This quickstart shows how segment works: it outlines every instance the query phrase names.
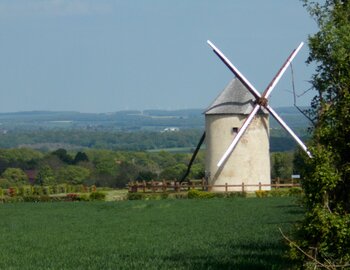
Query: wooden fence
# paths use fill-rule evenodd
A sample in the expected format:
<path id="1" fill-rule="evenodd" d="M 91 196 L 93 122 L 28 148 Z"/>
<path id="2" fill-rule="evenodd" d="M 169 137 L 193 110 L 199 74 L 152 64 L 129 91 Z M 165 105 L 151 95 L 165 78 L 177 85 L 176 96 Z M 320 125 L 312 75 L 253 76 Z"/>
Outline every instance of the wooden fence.
<path id="1" fill-rule="evenodd" d="M 272 184 L 261 184 L 259 181 L 259 184 L 248 184 L 242 183 L 238 185 L 230 185 L 226 183 L 223 185 L 208 185 L 205 180 L 198 181 L 184 182 L 168 181 L 164 180 L 162 181 L 153 181 L 145 182 L 147 181 L 137 182 L 130 182 L 128 185 L 128 190 L 130 193 L 141 192 L 175 192 L 186 191 L 192 189 L 197 189 L 205 191 L 210 191 L 214 188 L 219 188 L 223 191 L 227 192 L 232 190 L 233 187 L 236 191 L 240 191 L 245 192 L 247 187 L 256 187 L 256 190 L 262 190 L 263 187 L 268 187 L 277 189 L 282 188 L 300 187 L 300 184 L 291 182 L 292 183 L 281 183 L 281 181 L 272 181 Z"/>

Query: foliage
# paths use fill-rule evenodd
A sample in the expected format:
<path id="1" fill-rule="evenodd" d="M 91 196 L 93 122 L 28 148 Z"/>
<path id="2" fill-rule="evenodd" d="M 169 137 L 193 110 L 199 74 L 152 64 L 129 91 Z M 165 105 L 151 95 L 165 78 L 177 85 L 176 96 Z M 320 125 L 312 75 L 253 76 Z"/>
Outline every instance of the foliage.
<path id="1" fill-rule="evenodd" d="M 289 179 L 293 173 L 293 152 L 274 152 L 276 153 L 271 153 L 271 176 L 274 180 L 276 178 Z"/>
<path id="2" fill-rule="evenodd" d="M 10 187 L 10 186 L 14 184 L 12 183 L 8 180 L 3 178 L 0 178 L 0 186 L 1 188 L 5 188 L 5 189 Z"/>
<path id="3" fill-rule="evenodd" d="M 259 191 L 255 191 L 255 193 L 256 197 L 261 198 L 266 197 L 270 194 L 269 193 L 268 191 L 261 190 L 257 190 Z"/>
<path id="4" fill-rule="evenodd" d="M 22 169 L 18 168 L 8 168 L 3 172 L 2 177 L 7 180 L 11 183 L 16 185 L 25 184 L 28 182 L 28 178 L 26 174 L 24 173 Z"/>
<path id="5" fill-rule="evenodd" d="M 58 157 L 61 161 L 67 164 L 73 164 L 73 158 L 68 154 L 66 149 L 61 148 L 59 149 L 58 149 L 52 152 L 51 154 Z"/>
<path id="6" fill-rule="evenodd" d="M 58 172 L 58 176 L 59 182 L 73 184 L 73 185 L 82 184 L 84 180 L 88 178 L 91 172 L 87 169 L 79 166 L 73 165 L 69 165 L 63 168 L 61 168 Z"/>
<path id="7" fill-rule="evenodd" d="M 205 191 L 201 191 L 194 189 L 192 189 L 188 191 L 188 198 L 191 199 L 204 199 L 215 198 L 217 194 L 209 192 Z"/>
<path id="8" fill-rule="evenodd" d="M 99 191 L 94 191 L 96 192 L 92 192 L 89 197 L 90 200 L 96 200 L 101 201 L 105 200 L 106 196 L 107 195 L 103 192 Z"/>
<path id="9" fill-rule="evenodd" d="M 127 195 L 127 199 L 130 200 L 159 200 L 166 199 L 168 198 L 170 194 L 168 193 L 128 193 Z M 177 194 L 179 194 L 178 192 Z M 179 196 L 178 198 L 180 198 Z"/>
<path id="10" fill-rule="evenodd" d="M 170 269 L 288 269 L 292 263 L 284 255 L 286 249 L 276 228 L 281 227 L 286 233 L 290 230 L 292 223 L 299 219 L 301 215 L 300 208 L 294 205 L 291 198 L 244 199 L 236 198 L 231 200 L 223 199 L 201 200 L 124 201 L 115 203 L 107 202 L 73 203 L 24 203 L 15 205 L 9 204 L 0 204 L 0 269 Z"/>
<path id="11" fill-rule="evenodd" d="M 76 152 L 60 149 L 44 154 L 38 151 L 33 150 L 21 149 L 16 151 L 0 149 L 0 153 L 4 159 L 0 161 L 0 168 L 3 172 L 7 169 L 14 168 L 5 173 L 7 180 L 3 175 L 0 179 L 0 186 L 6 188 L 17 185 L 29 184 L 28 179 L 23 173 L 30 175 L 30 184 L 39 185 L 55 185 L 59 183 L 94 185 L 102 187 L 124 188 L 128 182 L 137 180 L 144 181 L 157 180 L 161 179 L 172 180 L 181 178 L 191 157 L 191 153 L 171 153 L 163 151 L 159 152 L 124 152 L 108 150 L 90 150 Z M 204 152 L 200 151 L 192 167 L 190 177 L 199 179 L 203 177 L 204 173 Z M 22 170 L 23 181 L 18 181 L 14 179 L 16 175 L 13 170 L 18 173 Z M 10 165 L 17 166 L 12 168 Z M 20 156 L 22 152 L 24 157 Z M 11 170 L 13 175 L 10 175 Z"/>
<path id="12" fill-rule="evenodd" d="M 77 152 L 73 161 L 73 164 L 77 164 L 81 162 L 88 162 L 89 160 L 89 159 L 86 153 L 80 151 L 78 152 Z"/>
<path id="13" fill-rule="evenodd" d="M 70 194 L 66 194 L 65 199 L 67 201 L 79 201 L 79 195 L 76 193 L 68 193 Z"/>
<path id="14" fill-rule="evenodd" d="M 175 164 L 177 165 L 170 166 L 165 168 L 160 175 L 160 179 L 180 180 L 184 174 L 187 168 L 188 167 L 184 164 Z"/>
<path id="15" fill-rule="evenodd" d="M 40 185 L 52 185 L 56 183 L 56 178 L 53 171 L 50 166 L 46 165 L 45 165 L 40 168 L 35 182 Z"/>
<path id="16" fill-rule="evenodd" d="M 313 75 L 311 83 L 317 93 L 312 102 L 312 108 L 309 112 L 315 120 L 315 125 L 313 137 L 312 159 L 305 161 L 306 167 L 304 174 L 303 188 L 305 193 L 305 202 L 308 211 L 304 221 L 298 231 L 299 239 L 295 242 L 304 252 L 298 252 L 295 245 L 294 256 L 302 262 L 304 266 L 310 265 L 321 268 L 343 267 L 350 263 L 350 250 L 349 246 L 350 232 L 349 228 L 350 198 L 350 111 L 350 40 L 349 36 L 350 28 L 350 2 L 345 0 L 327 0 L 320 2 L 304 0 L 304 4 L 319 26 L 319 31 L 309 38 L 310 55 L 307 62 L 316 64 L 316 74 Z M 312 261 L 307 254 L 313 254 Z"/>

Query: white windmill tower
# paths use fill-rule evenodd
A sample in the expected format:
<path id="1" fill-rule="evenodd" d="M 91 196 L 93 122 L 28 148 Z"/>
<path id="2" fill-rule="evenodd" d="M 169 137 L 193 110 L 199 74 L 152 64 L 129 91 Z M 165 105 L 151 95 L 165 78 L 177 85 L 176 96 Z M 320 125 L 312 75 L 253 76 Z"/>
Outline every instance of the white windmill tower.
<path id="1" fill-rule="evenodd" d="M 254 87 L 224 55 L 212 42 L 208 41 L 208 43 L 215 53 L 236 76 L 206 111 L 206 129 L 205 133 L 206 143 L 206 170 L 208 181 L 210 185 L 240 185 L 244 182 L 247 186 L 245 190 L 250 191 L 257 190 L 257 187 L 249 187 L 249 185 L 270 184 L 269 130 L 268 115 L 272 115 L 282 126 L 297 142 L 311 158 L 311 154 L 305 145 L 268 104 L 268 98 L 274 88 L 304 43 L 302 43 L 292 52 L 271 82 L 261 95 Z M 216 192 L 225 188 L 216 188 Z M 232 190 L 241 190 L 241 188 L 231 189 Z"/>

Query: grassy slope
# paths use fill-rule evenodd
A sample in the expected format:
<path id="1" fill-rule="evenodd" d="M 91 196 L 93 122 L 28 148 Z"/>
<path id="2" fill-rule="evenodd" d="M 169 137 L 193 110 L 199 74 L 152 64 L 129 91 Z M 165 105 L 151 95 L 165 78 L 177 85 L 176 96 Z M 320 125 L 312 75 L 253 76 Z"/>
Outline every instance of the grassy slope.
<path id="1" fill-rule="evenodd" d="M 236 199 L 132 201 L 97 203 L 25 203 L 0 205 L 0 269 L 206 269 L 286 269 L 289 262 L 283 257 L 285 248 L 278 230 L 279 226 L 286 232 L 296 220 L 300 218 L 301 209 L 294 205 L 291 198 L 278 198 L 250 199 L 234 198 Z"/>

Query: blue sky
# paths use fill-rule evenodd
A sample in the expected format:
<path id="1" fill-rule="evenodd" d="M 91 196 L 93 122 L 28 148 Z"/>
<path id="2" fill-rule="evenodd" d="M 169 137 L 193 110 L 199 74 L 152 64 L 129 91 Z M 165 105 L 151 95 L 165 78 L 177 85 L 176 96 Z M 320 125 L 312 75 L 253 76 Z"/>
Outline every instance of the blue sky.
<path id="1" fill-rule="evenodd" d="M 210 49 L 205 42 L 209 39 L 221 49 L 251 82 L 262 92 L 291 51 L 302 41 L 307 42 L 307 37 L 318 29 L 299 0 L 222 0 L 218 1 L 208 0 L 142 0 L 0 0 L 0 112 L 51 110 L 90 112 L 110 112 L 129 109 L 170 109 L 203 108 L 208 106 L 234 76 Z M 311 86 L 307 83 L 314 69 L 304 63 L 309 52 L 306 44 L 293 62 L 296 89 L 300 94 Z M 270 103 L 274 106 L 293 106 L 291 77 L 289 69 L 272 94 Z M 313 94 L 310 92 L 298 99 L 298 105 L 308 105 Z"/>

